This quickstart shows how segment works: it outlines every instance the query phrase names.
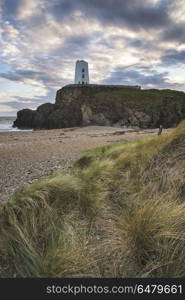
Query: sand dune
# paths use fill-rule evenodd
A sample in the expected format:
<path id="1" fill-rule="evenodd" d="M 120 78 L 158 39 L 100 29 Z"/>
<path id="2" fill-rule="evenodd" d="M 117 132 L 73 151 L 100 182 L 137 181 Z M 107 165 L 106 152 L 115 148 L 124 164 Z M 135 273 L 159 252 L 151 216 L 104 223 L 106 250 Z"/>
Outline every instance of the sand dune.
<path id="1" fill-rule="evenodd" d="M 158 130 L 128 130 L 121 128 L 98 126 L 88 126 L 90 127 L 47 130 L 27 132 L 0 132 L 0 200 L 7 200 L 16 188 L 26 184 L 29 184 L 41 178 L 44 178 L 51 175 L 59 170 L 69 170 L 72 162 L 80 153 L 81 151 L 112 143 L 131 140 L 149 135 L 156 135 Z"/>

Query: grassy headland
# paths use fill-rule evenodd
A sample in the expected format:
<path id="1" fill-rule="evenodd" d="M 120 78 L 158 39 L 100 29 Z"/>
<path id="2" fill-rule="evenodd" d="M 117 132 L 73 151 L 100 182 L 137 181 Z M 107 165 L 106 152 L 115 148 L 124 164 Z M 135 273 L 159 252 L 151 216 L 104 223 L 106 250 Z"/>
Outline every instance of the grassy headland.
<path id="1" fill-rule="evenodd" d="M 180 277 L 185 275 L 185 204 L 184 200 L 185 190 L 185 120 L 178 127 L 171 132 L 154 138 L 139 139 L 133 142 L 114 144 L 86 152 L 75 162 L 70 174 L 60 173 L 46 180 L 18 189 L 12 198 L 0 206 L 0 277 L 7 277 L 148 277 Z"/>
<path id="2" fill-rule="evenodd" d="M 18 112 L 14 125 L 20 128 L 50 129 L 76 127 L 83 126 L 95 125 L 114 126 L 112 125 L 120 126 L 145 128 L 158 128 L 161 124 L 166 128 L 176 127 L 179 122 L 185 119 L 185 93 L 173 90 L 159 90 L 155 89 L 147 90 L 142 90 L 122 87 L 111 85 L 68 85 L 57 91 L 55 104 L 45 103 L 39 106 L 35 111 L 28 109 L 24 109 Z M 73 117 L 70 116 L 73 111 Z"/>

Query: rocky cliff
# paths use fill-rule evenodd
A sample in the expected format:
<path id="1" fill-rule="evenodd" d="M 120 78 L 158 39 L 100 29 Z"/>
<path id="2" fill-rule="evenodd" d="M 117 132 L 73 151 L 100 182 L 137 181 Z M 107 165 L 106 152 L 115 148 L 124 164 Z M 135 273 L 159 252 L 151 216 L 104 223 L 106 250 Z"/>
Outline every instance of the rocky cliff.
<path id="1" fill-rule="evenodd" d="M 18 112 L 16 121 L 14 123 L 14 127 L 25 128 L 46 129 L 94 125 L 136 126 L 142 128 L 156 128 L 161 124 L 165 127 L 172 127 L 177 125 L 181 120 L 185 118 L 185 93 L 172 90 L 145 90 L 126 88 L 119 86 L 85 85 L 87 86 L 68 85 L 57 91 L 55 104 L 47 103 L 40 106 L 35 111 L 28 109 L 24 109 Z"/>

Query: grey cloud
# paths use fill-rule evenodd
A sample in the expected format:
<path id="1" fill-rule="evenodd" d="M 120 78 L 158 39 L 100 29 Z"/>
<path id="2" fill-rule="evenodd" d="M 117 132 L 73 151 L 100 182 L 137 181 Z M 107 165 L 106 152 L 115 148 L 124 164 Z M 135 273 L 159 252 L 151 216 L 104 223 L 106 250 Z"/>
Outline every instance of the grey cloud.
<path id="1" fill-rule="evenodd" d="M 131 41 L 127 43 L 127 45 L 135 48 L 140 48 L 144 46 L 145 41 L 138 39 L 134 39 L 136 40 L 131 40 Z"/>
<path id="2" fill-rule="evenodd" d="M 115 84 L 137 85 L 142 85 L 146 87 L 151 84 L 158 86 L 162 86 L 167 85 L 166 78 L 168 74 L 169 73 L 163 72 L 165 73 L 158 73 L 155 71 L 149 71 L 149 69 L 148 68 L 148 73 L 144 74 L 141 70 L 127 70 L 129 71 L 124 70 L 120 70 L 120 68 L 117 68 L 108 78 L 103 81 L 103 83 L 108 84 L 112 83 Z M 147 68 L 145 68 L 146 72 Z"/>
<path id="3" fill-rule="evenodd" d="M 55 17 L 59 20 L 65 16 L 72 13 L 76 10 L 80 10 L 84 13 L 86 17 L 90 17 L 98 19 L 100 22 L 118 25 L 127 25 L 132 28 L 136 30 L 142 27 L 147 28 L 158 28 L 167 24 L 171 21 L 168 14 L 168 7 L 171 1 L 166 1 L 162 0 L 156 5 L 151 4 L 143 0 L 137 1 L 139 0 L 107 0 L 106 2 L 98 0 L 80 0 L 76 1 L 68 0 L 58 0 L 51 9 Z"/>
<path id="4" fill-rule="evenodd" d="M 5 14 L 8 16 L 15 16 L 16 14 L 18 9 L 22 3 L 22 0 L 2 0 L 4 13 Z"/>
<path id="5" fill-rule="evenodd" d="M 76 1 L 70 0 L 58 0 L 51 8 L 52 12 L 59 21 L 64 15 L 72 14 L 71 13 L 78 9 L 84 13 L 87 17 L 89 16 L 97 19 L 102 22 L 117 24 L 128 25 L 136 30 L 141 27 L 152 28 L 157 28 L 161 26 L 165 25 L 171 21 L 168 14 L 168 8 L 171 1 L 167 1 L 163 0 L 159 1 L 157 5 L 152 4 L 143 0 L 137 1 L 139 0 L 107 0 L 106 2 L 98 0 L 80 0 Z"/>
<path id="6" fill-rule="evenodd" d="M 88 53 L 88 48 L 93 39 L 93 35 L 88 36 L 78 35 L 74 34 L 73 36 L 69 37 L 66 38 L 65 41 L 64 45 L 62 45 L 56 49 L 53 53 L 54 55 L 57 54 L 61 53 L 63 59 L 69 57 L 73 57 L 77 59 L 80 57 L 85 57 Z"/>
<path id="7" fill-rule="evenodd" d="M 14 73 L 0 73 L 0 77 L 13 81 L 20 81 L 21 80 L 20 76 Z"/>
<path id="8" fill-rule="evenodd" d="M 106 0 L 106 2 L 102 0 L 51 0 L 44 0 L 44 7 L 38 7 L 37 11 L 32 17 L 35 24 L 43 23 L 45 20 L 45 13 L 49 13 L 53 15 L 59 22 L 66 20 L 76 11 L 80 11 L 84 14 L 85 18 L 89 18 L 88 17 L 96 19 L 105 24 L 125 25 L 136 30 L 143 28 L 149 29 L 154 28 L 159 28 L 162 26 L 168 25 L 171 22 L 169 14 L 169 5 L 174 1 L 170 0 L 161 0 L 154 4 L 148 1 L 144 0 Z M 4 10 L 7 15 L 12 15 L 16 18 L 17 9 L 21 7 L 22 0 L 4 0 L 5 5 L 5 10 Z M 30 23 L 30 19 L 24 21 L 26 21 Z M 40 11 L 39 16 L 37 13 Z"/>
<path id="9" fill-rule="evenodd" d="M 47 102 L 54 103 L 55 97 L 55 92 L 50 90 L 50 92 L 49 90 L 46 96 L 35 97 L 33 98 L 26 97 L 16 96 L 13 97 L 13 101 L 5 102 L 1 102 L 1 104 L 7 105 L 13 109 L 20 110 L 26 108 L 34 109 L 40 105 Z"/>
<path id="10" fill-rule="evenodd" d="M 163 32 L 161 39 L 169 41 L 173 41 L 181 43 L 185 43 L 185 23 L 180 23 L 182 24 L 173 24 L 172 26 L 168 27 L 168 29 Z"/>
<path id="11" fill-rule="evenodd" d="M 24 82 L 25 79 L 31 79 L 42 82 L 46 85 L 48 84 L 49 85 L 55 84 L 61 79 L 57 78 L 56 74 L 55 74 L 50 71 L 50 74 L 47 74 L 47 72 L 43 72 L 28 70 L 15 69 L 15 70 L 10 72 L 4 73 L 0 73 L 0 77 L 13 81 L 17 81 Z M 47 70 L 48 69 L 44 70 L 47 71 Z"/>
<path id="12" fill-rule="evenodd" d="M 34 79 L 38 79 L 38 78 L 43 76 L 45 74 L 41 72 L 37 72 L 30 70 L 22 70 L 18 69 L 13 72 L 4 73 L 0 73 L 0 77 L 8 79 L 14 81 L 21 81 L 25 78 Z"/>
<path id="13" fill-rule="evenodd" d="M 89 36 L 79 35 L 75 35 L 71 37 L 66 39 L 65 42 L 66 43 L 70 46 L 73 47 L 79 47 L 81 50 L 83 46 L 89 43 L 90 43 L 91 39 L 91 36 L 87 35 Z"/>
<path id="14" fill-rule="evenodd" d="M 170 65 L 175 64 L 185 64 L 185 50 L 181 51 L 174 51 L 170 53 L 165 55 L 161 57 L 162 64 L 166 64 Z"/>

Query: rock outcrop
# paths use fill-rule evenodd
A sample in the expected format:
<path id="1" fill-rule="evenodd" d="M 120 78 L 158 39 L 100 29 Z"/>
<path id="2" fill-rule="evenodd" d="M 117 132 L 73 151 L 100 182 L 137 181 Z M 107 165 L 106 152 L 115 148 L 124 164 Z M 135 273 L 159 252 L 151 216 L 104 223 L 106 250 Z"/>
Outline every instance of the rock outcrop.
<path id="1" fill-rule="evenodd" d="M 126 126 L 145 128 L 156 128 L 161 124 L 165 127 L 172 127 L 177 125 L 181 120 L 185 118 L 185 93 L 171 90 L 144 90 L 127 88 L 119 86 L 87 85 L 83 86 L 73 85 L 68 85 L 57 91 L 55 104 L 47 103 L 40 106 L 35 111 L 28 109 L 23 109 L 17 113 L 17 118 L 13 126 L 21 128 L 46 129 L 59 128 L 93 125 Z"/>

